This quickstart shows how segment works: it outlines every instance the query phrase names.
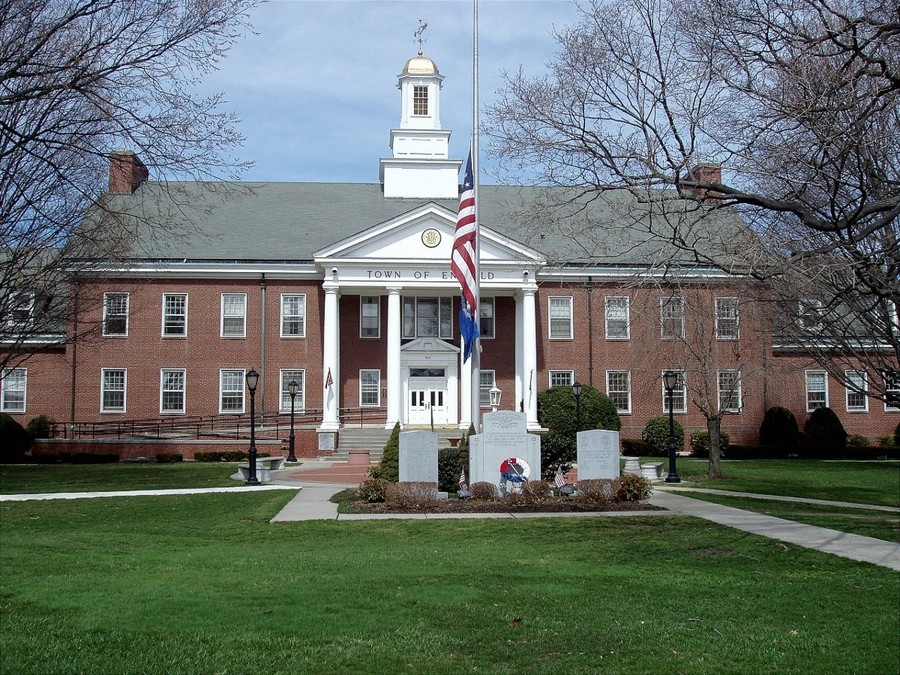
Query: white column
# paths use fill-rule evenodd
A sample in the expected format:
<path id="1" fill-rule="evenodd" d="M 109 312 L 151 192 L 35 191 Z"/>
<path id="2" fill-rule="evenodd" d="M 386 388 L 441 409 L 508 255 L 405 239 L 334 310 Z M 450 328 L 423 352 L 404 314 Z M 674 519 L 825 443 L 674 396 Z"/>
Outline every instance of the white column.
<path id="1" fill-rule="evenodd" d="M 536 429 L 540 427 L 537 418 L 537 394 L 538 390 L 537 373 L 537 342 L 535 298 L 537 291 L 537 286 L 533 282 L 523 287 L 523 325 L 522 356 L 525 408 L 527 427 L 531 429 Z"/>
<path id="2" fill-rule="evenodd" d="M 523 374 L 524 369 L 523 358 L 524 324 L 523 309 L 524 305 L 522 292 L 517 292 L 515 298 L 515 403 L 514 410 L 520 411 L 520 402 L 524 402 L 524 397 L 527 392 L 527 383 Z"/>
<path id="3" fill-rule="evenodd" d="M 402 403 L 401 348 L 401 335 L 402 321 L 400 287 L 389 287 L 387 323 L 387 398 L 386 404 L 387 414 L 385 429 L 391 429 L 401 419 Z"/>
<path id="4" fill-rule="evenodd" d="M 335 282 L 325 281 L 322 286 L 325 294 L 323 329 L 323 386 L 328 380 L 328 375 L 330 371 L 332 382 L 330 386 L 325 386 L 323 390 L 323 418 L 318 431 L 336 431 L 340 428 L 339 411 L 340 398 L 339 347 L 340 336 L 339 321 L 339 287 Z"/>

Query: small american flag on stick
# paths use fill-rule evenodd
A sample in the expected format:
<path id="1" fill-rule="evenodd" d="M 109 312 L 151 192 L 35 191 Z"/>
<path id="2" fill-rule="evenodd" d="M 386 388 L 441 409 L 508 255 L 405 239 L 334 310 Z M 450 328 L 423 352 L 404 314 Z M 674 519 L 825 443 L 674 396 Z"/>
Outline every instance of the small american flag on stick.
<path id="1" fill-rule="evenodd" d="M 554 483 L 557 488 L 561 488 L 566 484 L 564 475 L 562 470 L 562 466 L 563 465 L 559 464 L 557 470 Z"/>

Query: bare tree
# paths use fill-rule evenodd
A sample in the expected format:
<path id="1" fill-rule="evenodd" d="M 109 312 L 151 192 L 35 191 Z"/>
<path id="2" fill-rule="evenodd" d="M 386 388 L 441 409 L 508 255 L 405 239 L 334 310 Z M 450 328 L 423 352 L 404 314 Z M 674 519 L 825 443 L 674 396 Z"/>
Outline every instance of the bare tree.
<path id="1" fill-rule="evenodd" d="M 710 264 L 767 280 L 790 321 L 777 326 L 782 340 L 820 360 L 844 383 L 846 364 L 832 358 L 839 351 L 860 369 L 894 374 L 900 367 L 900 330 L 896 311 L 900 298 L 900 9 L 888 0 L 716 0 L 683 3 L 676 0 L 595 0 L 582 6 L 581 22 L 556 34 L 562 50 L 545 77 L 530 78 L 521 72 L 508 74 L 500 100 L 490 111 L 492 147 L 504 160 L 503 171 L 533 173 L 537 166 L 545 183 L 573 188 L 567 203 L 554 208 L 572 215 L 572 204 L 585 204 L 606 190 L 621 189 L 659 215 L 655 221 L 634 219 L 632 225 L 646 236 L 667 243 L 673 260 Z M 705 215 L 735 209 L 751 227 L 752 237 L 711 242 L 697 234 Z M 825 309 L 813 335 L 804 333 L 796 311 L 809 299 L 816 299 Z M 886 399 L 886 378 L 872 378 L 867 394 Z M 602 252 L 584 251 L 592 260 L 603 260 Z"/>
<path id="2" fill-rule="evenodd" d="M 115 200 L 104 197 L 110 153 L 124 147 L 142 158 L 135 168 L 161 178 L 221 179 L 236 176 L 245 165 L 228 154 L 243 140 L 233 128 L 234 116 L 219 110 L 221 96 L 199 96 L 197 85 L 238 37 L 256 0 L 166 0 L 150 3 L 119 2 L 114 0 L 67 0 L 49 3 L 36 0 L 0 0 L 0 291 L 0 368 L 19 361 L 47 344 L 66 340 L 66 320 L 73 304 L 67 299 L 67 279 L 96 261 L 127 254 L 130 233 Z M 91 209 L 104 214 L 86 226 L 82 222 Z M 149 224 L 161 229 L 171 225 L 161 220 Z"/>

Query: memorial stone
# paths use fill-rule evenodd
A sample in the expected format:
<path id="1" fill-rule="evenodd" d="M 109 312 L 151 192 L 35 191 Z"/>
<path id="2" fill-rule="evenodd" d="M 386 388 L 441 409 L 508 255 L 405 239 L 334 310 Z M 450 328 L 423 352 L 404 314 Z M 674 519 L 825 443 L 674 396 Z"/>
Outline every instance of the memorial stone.
<path id="1" fill-rule="evenodd" d="M 423 482 L 438 483 L 438 434 L 429 431 L 414 430 L 399 433 L 399 482 Z"/>
<path id="2" fill-rule="evenodd" d="M 619 433 L 615 431 L 601 430 L 591 430 L 577 432 L 577 456 L 578 476 L 579 480 L 600 479 L 617 479 L 620 475 Z"/>
<path id="3" fill-rule="evenodd" d="M 527 433 L 527 423 L 525 414 L 511 411 L 500 411 L 483 415 L 483 433 L 471 436 L 469 440 L 470 461 L 469 474 L 470 483 L 483 482 L 493 483 L 501 490 L 520 485 L 526 480 L 539 480 L 541 475 L 540 452 L 540 436 Z"/>

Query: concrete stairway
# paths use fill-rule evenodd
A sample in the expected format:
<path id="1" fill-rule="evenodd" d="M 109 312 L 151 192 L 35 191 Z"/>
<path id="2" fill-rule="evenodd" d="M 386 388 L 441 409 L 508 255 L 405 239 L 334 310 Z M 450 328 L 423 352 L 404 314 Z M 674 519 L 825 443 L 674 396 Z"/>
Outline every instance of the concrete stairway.
<path id="1" fill-rule="evenodd" d="M 330 458 L 336 461 L 348 461 L 350 450 L 359 449 L 365 449 L 369 451 L 370 460 L 374 464 L 380 461 L 384 447 L 390 436 L 391 430 L 387 430 L 381 427 L 344 427 L 340 432 L 338 448 Z M 450 447 L 450 438 L 459 439 L 463 434 L 457 429 L 435 429 L 438 436 L 438 449 Z M 406 430 L 413 430 L 409 426 Z"/>

